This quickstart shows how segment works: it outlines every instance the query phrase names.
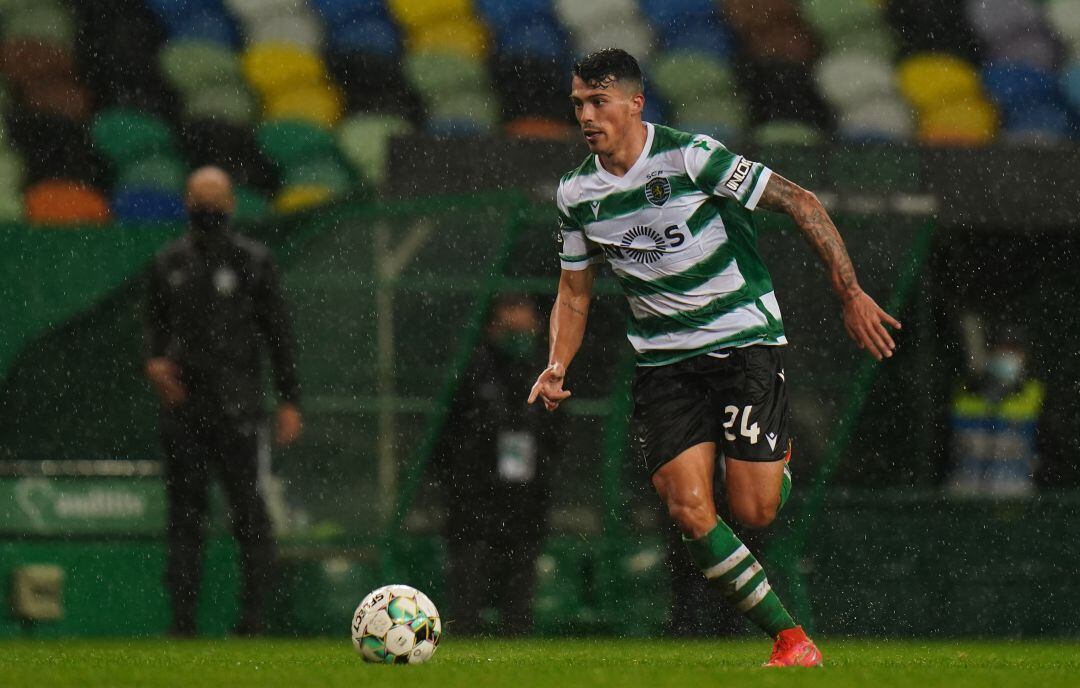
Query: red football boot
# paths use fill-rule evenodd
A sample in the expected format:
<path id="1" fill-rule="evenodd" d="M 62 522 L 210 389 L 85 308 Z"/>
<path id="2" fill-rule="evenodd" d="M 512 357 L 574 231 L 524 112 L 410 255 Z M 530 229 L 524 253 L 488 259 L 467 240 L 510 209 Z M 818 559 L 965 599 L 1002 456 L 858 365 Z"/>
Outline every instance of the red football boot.
<path id="1" fill-rule="evenodd" d="M 775 641 L 772 653 L 769 660 L 764 666 L 769 667 L 814 667 L 823 665 L 823 659 L 821 653 L 810 639 L 806 635 L 801 626 L 797 626 L 780 632 Z"/>

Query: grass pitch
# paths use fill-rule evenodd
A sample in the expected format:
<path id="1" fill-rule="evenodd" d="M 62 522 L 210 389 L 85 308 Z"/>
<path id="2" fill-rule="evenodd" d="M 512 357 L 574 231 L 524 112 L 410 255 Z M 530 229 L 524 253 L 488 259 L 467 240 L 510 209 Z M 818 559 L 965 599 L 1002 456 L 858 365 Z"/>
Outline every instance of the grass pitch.
<path id="1" fill-rule="evenodd" d="M 903 686 L 960 688 L 1019 686 L 1028 687 L 1080 686 L 1080 644 L 1070 642 L 872 641 L 839 640 L 819 642 L 828 666 L 822 669 L 768 670 L 759 667 L 771 649 L 767 641 L 564 639 L 554 640 L 480 641 L 449 639 L 439 649 L 431 663 L 418 666 L 384 666 L 364 664 L 345 640 L 223 640 L 0 641 L 0 687 L 17 688 L 159 686 L 232 688 L 277 686 L 326 688 L 368 686 L 422 685 L 440 688 L 613 686 L 618 688 L 712 686 L 826 686 L 830 688 Z"/>

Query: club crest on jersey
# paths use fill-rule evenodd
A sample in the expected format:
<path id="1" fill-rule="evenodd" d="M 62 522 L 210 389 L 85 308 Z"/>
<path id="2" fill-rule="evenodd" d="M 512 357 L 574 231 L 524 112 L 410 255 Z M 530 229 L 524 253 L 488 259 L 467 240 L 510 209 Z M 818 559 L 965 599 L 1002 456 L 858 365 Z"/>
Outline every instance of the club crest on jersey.
<path id="1" fill-rule="evenodd" d="M 650 204 L 658 207 L 664 205 L 671 195 L 671 185 L 669 180 L 663 176 L 650 179 L 645 183 L 645 195 Z"/>
<path id="2" fill-rule="evenodd" d="M 620 246 L 623 253 L 639 263 L 650 264 L 655 262 L 663 256 L 667 248 L 667 244 L 664 238 L 649 226 L 635 226 L 626 232 L 621 239 Z"/>

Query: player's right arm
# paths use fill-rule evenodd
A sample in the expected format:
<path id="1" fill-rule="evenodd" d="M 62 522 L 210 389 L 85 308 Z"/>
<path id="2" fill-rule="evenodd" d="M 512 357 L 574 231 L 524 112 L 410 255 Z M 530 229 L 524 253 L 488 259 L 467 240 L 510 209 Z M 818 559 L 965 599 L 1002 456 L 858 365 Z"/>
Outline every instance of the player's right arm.
<path id="1" fill-rule="evenodd" d="M 550 316 L 549 331 L 550 340 L 548 365 L 539 376 L 530 393 L 529 404 L 534 403 L 539 397 L 548 411 L 554 411 L 560 403 L 571 396 L 571 392 L 562 388 L 568 366 L 580 348 L 584 337 L 596 268 L 592 264 L 584 270 L 561 270 L 557 297 Z"/>

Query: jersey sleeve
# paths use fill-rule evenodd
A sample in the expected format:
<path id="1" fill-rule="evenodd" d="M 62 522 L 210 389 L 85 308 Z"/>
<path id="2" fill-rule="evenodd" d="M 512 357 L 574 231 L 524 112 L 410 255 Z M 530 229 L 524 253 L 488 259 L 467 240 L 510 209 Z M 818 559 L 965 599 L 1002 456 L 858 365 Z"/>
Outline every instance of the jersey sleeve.
<path id="1" fill-rule="evenodd" d="M 595 243 L 588 240 L 582 227 L 573 217 L 565 200 L 561 184 L 556 193 L 556 203 L 558 208 L 560 256 L 561 269 L 575 271 L 583 270 L 594 264 L 602 263 L 604 259 L 601 249 Z"/>
<path id="2" fill-rule="evenodd" d="M 762 164 L 733 153 L 716 140 L 704 135 L 696 135 L 691 146 L 683 150 L 687 173 L 701 191 L 709 195 L 732 198 L 749 210 L 754 210 L 772 174 L 771 170 Z"/>

